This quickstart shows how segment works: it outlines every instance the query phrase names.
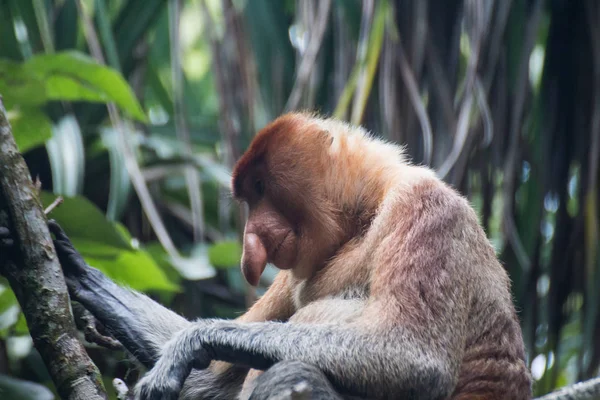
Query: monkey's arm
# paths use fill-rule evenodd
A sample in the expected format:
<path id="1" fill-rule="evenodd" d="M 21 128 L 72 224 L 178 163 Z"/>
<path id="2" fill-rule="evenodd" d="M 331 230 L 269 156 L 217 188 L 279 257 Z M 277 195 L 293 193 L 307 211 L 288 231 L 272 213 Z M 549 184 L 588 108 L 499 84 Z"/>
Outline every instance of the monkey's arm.
<path id="1" fill-rule="evenodd" d="M 115 338 L 141 363 L 148 369 L 152 368 L 159 358 L 162 348 L 177 332 L 190 326 L 190 322 L 145 296 L 117 285 L 96 268 L 72 261 L 62 262 L 63 268 L 67 267 L 70 273 L 64 272 L 72 299 L 79 302 L 94 315 Z M 213 368 L 200 371 L 195 370 L 188 376 L 182 388 L 180 399 L 184 400 L 199 399 L 227 400 L 236 397 L 247 371 L 245 367 L 230 366 L 221 368 L 215 372 Z M 58 244 L 57 251 L 62 246 Z"/>
<path id="2" fill-rule="evenodd" d="M 448 355 L 430 349 L 438 347 L 422 341 L 409 330 L 400 326 L 391 328 L 387 331 L 371 332 L 364 326 L 345 327 L 332 325 L 285 324 L 277 322 L 245 323 L 216 320 L 203 320 L 195 323 L 168 343 L 162 356 L 155 366 L 136 386 L 136 395 L 145 400 L 176 399 L 182 382 L 193 367 L 203 369 L 214 359 L 244 364 L 250 367 L 263 370 L 280 361 L 297 360 L 316 366 L 322 370 L 340 392 L 376 398 L 394 395 L 400 398 L 412 398 L 418 394 L 419 398 L 443 398 L 450 395 L 455 382 L 456 364 Z"/>
<path id="3" fill-rule="evenodd" d="M 162 346 L 177 332 L 189 326 L 190 322 L 147 297 L 139 293 L 117 285 L 100 271 L 86 264 L 83 258 L 74 247 L 60 226 L 55 221 L 49 221 L 49 228 L 55 236 L 54 245 L 61 263 L 71 298 L 79 302 L 94 315 L 117 340 L 146 367 L 151 368 L 159 357 Z"/>

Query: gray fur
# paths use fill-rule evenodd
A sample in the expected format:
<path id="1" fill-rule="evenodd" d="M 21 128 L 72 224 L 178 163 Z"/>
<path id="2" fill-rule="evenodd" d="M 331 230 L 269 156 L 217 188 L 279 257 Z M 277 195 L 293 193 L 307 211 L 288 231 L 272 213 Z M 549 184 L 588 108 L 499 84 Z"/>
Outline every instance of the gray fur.
<path id="1" fill-rule="evenodd" d="M 536 399 L 537 400 L 596 400 L 600 398 L 600 376 L 586 381 L 577 383 L 561 389 Z"/>
<path id="2" fill-rule="evenodd" d="M 144 295 L 117 285 L 100 272 L 88 266 L 90 271 L 96 271 L 77 280 L 76 299 L 92 312 L 109 331 L 113 335 L 120 341 L 132 355 L 148 368 L 152 367 L 159 358 L 165 344 L 178 333 L 193 324 Z M 217 375 L 208 370 L 192 370 L 185 383 L 181 387 L 181 400 L 209 399 L 222 400 L 234 399 L 241 387 L 247 368 L 237 367 L 222 375 Z M 74 289 L 73 282 L 69 288 Z"/>
<path id="3" fill-rule="evenodd" d="M 297 361 L 284 361 L 276 364 L 264 373 L 259 376 L 255 381 L 256 388 L 252 392 L 248 400 L 293 400 L 297 399 L 316 400 L 342 400 L 342 397 L 336 392 L 331 384 L 324 374 L 317 368 L 311 365 Z"/>
<path id="4" fill-rule="evenodd" d="M 335 387 L 343 393 L 352 393 L 367 397 L 386 398 L 393 394 L 405 398 L 446 398 L 451 394 L 454 383 L 452 373 L 444 369 L 446 362 L 428 350 L 426 343 L 421 343 L 407 331 L 397 327 L 384 334 L 375 335 L 365 333 L 361 330 L 332 325 L 288 324 L 278 322 L 248 323 L 218 320 L 201 320 L 179 333 L 165 345 L 162 355 L 156 365 L 136 386 L 137 398 L 146 400 L 175 399 L 191 367 L 206 368 L 212 359 L 240 363 L 256 369 L 267 369 L 279 361 L 297 360 L 315 366 L 329 378 Z M 391 375 L 395 377 L 391 382 L 387 377 Z"/>
<path id="5" fill-rule="evenodd" d="M 71 296 L 89 309 L 111 334 L 121 341 L 129 352 L 147 367 L 151 368 L 165 351 L 164 346 L 178 333 L 194 326 L 193 324 L 144 295 L 116 284 L 95 268 L 86 266 L 84 270 L 68 275 L 68 282 Z M 183 378 L 185 382 L 170 382 L 176 389 L 172 399 L 190 400 L 199 399 L 229 400 L 235 399 L 240 392 L 243 380 L 248 370 L 245 366 L 236 365 L 222 375 L 217 375 L 208 370 L 185 370 Z M 282 392 L 285 380 L 271 390 L 267 385 L 271 385 L 273 379 L 262 378 L 254 387 L 266 400 L 266 394 Z M 308 382 L 316 385 L 324 379 L 321 374 Z M 297 372 L 304 377 L 309 375 L 308 370 L 305 368 Z M 168 398 L 164 392 L 155 398 L 164 399 Z M 296 372 L 287 365 L 290 374 L 296 376 Z M 274 377 L 275 373 L 271 372 L 267 377 Z M 311 389 L 321 390 L 320 386 Z M 281 371 L 281 367 L 274 370 Z"/>

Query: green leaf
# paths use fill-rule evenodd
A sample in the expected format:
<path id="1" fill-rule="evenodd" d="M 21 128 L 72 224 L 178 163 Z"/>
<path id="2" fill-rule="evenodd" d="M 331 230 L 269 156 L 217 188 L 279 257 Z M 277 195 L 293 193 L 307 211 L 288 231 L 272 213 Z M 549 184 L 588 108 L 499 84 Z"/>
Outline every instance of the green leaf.
<path id="1" fill-rule="evenodd" d="M 14 293 L 10 287 L 6 285 L 0 284 L 0 313 L 4 312 L 9 308 L 17 304 L 17 300 Z"/>
<path id="2" fill-rule="evenodd" d="M 46 141 L 52 137 L 52 123 L 45 113 L 41 110 L 36 108 L 11 109 L 8 113 L 9 120 L 11 124 L 14 137 L 20 152 L 24 153 L 36 147 L 43 145 Z"/>
<path id="3" fill-rule="evenodd" d="M 106 220 L 105 216 L 95 205 L 85 198 L 80 196 L 73 197 L 64 197 L 64 202 L 51 213 L 50 218 L 56 219 L 70 237 L 74 237 L 97 242 L 123 250 L 133 250 L 132 246 L 120 233 L 113 224 Z M 52 203 L 57 196 L 48 192 L 41 192 L 41 200 L 45 207 Z"/>
<path id="4" fill-rule="evenodd" d="M 152 257 L 144 251 L 128 251 L 109 246 L 100 242 L 86 240 L 75 237 L 71 237 L 74 246 L 82 255 L 88 264 L 100 270 L 117 283 L 126 285 L 134 290 L 145 291 L 153 290 L 172 291 L 176 291 L 180 288 L 171 282 L 162 270 L 156 263 Z"/>
<path id="5" fill-rule="evenodd" d="M 45 88 L 43 80 L 30 71 L 24 70 L 21 64 L 7 60 L 0 60 L 0 95 L 2 95 L 7 109 L 12 109 L 15 105 L 24 106 L 33 106 L 40 105 L 46 102 Z"/>
<path id="6" fill-rule="evenodd" d="M 52 76 L 48 76 L 45 81 L 45 87 L 48 99 L 53 100 L 70 100 L 94 102 L 108 102 L 112 99 L 107 94 L 93 87 L 88 87 L 86 82 L 79 80 L 79 78 L 71 76 L 63 76 L 56 75 Z"/>
<path id="7" fill-rule="evenodd" d="M 242 253 L 242 248 L 238 241 L 224 241 L 216 243 L 209 248 L 209 259 L 212 265 L 219 268 L 226 268 L 239 267 Z"/>
<path id="8" fill-rule="evenodd" d="M 20 336 L 29 335 L 29 331 L 27 323 L 25 316 L 21 311 L 18 316 L 18 318 L 17 322 L 13 328 L 12 329 L 12 333 L 11 331 L 12 336 Z"/>
<path id="9" fill-rule="evenodd" d="M 12 327 L 17 323 L 20 312 L 20 308 L 14 293 L 11 288 L 7 285 L 0 284 L 0 338 L 6 338 L 10 333 Z"/>
<path id="10" fill-rule="evenodd" d="M 81 254 L 87 263 L 99 269 L 112 279 L 119 283 L 124 284 L 136 290 L 144 291 L 153 290 L 176 291 L 179 287 L 172 283 L 150 255 L 144 251 L 136 249 L 131 243 L 131 237 L 123 226 L 109 222 L 97 207 L 83 197 L 65 197 L 63 203 L 53 211 L 50 217 L 56 220 L 66 232 L 75 247 Z M 56 196 L 46 192 L 41 192 L 42 202 L 45 207 L 52 202 Z"/>
<path id="11" fill-rule="evenodd" d="M 189 257 L 169 257 L 169 261 L 174 268 L 180 273 L 182 277 L 188 280 L 199 280 L 212 278 L 217 274 L 213 266 L 210 262 L 208 254 L 208 246 L 204 243 L 199 243 L 192 248 Z"/>
<path id="12" fill-rule="evenodd" d="M 133 92 L 123 77 L 113 69 L 99 64 L 93 59 L 85 54 L 73 51 L 67 51 L 54 54 L 38 55 L 27 61 L 24 65 L 28 72 L 34 74 L 44 82 L 46 95 L 49 100 L 85 100 L 95 102 L 113 102 L 131 116 L 145 123 L 147 118 Z"/>
<path id="13" fill-rule="evenodd" d="M 153 241 L 155 242 L 145 243 L 144 249 L 154 260 L 157 264 L 162 270 L 170 281 L 178 285 L 182 278 L 182 277 L 179 271 L 174 267 L 170 261 L 170 257 L 169 255 L 158 241 Z"/>

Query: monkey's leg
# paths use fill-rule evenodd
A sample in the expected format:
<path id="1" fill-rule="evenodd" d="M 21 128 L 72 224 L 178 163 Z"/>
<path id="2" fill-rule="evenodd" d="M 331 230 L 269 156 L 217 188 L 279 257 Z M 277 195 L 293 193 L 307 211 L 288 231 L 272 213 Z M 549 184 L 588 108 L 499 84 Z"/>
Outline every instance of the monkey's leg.
<path id="1" fill-rule="evenodd" d="M 254 388 L 248 400 L 290 400 L 294 399 L 319 400 L 342 400 L 342 398 L 335 390 L 325 375 L 315 366 L 298 361 L 280 361 L 256 378 L 254 382 Z"/>

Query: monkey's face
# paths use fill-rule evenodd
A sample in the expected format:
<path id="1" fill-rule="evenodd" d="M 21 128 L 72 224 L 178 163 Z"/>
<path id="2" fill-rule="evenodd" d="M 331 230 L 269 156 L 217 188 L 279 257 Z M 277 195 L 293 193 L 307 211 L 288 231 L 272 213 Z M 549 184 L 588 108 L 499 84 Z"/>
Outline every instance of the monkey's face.
<path id="1" fill-rule="evenodd" d="M 249 216 L 245 227 L 241 268 L 245 278 L 251 285 L 256 285 L 267 263 L 271 263 L 280 269 L 292 269 L 296 277 L 305 278 L 335 252 L 340 242 L 336 216 L 331 203 L 323 196 L 323 177 L 327 164 L 323 161 L 324 147 L 322 141 L 327 139 L 317 130 L 309 130 L 304 120 L 293 117 L 283 117 L 263 129 L 255 138 L 246 152 L 234 167 L 232 184 L 234 197 L 249 205 Z"/>
<path id="2" fill-rule="evenodd" d="M 244 232 L 243 249 L 241 266 L 245 279 L 252 285 L 257 285 L 267 263 L 271 263 L 280 269 L 292 269 L 297 265 L 300 242 L 300 233 L 304 228 L 305 214 L 302 202 L 298 196 L 294 197 L 295 186 L 290 187 L 288 181 L 285 185 L 281 185 L 281 177 L 270 172 L 271 167 L 263 162 L 259 161 L 235 176 L 234 184 L 235 188 L 234 193 L 235 197 L 248 205 L 249 213 Z"/>
<path id="3" fill-rule="evenodd" d="M 257 285 L 260 277 L 268 261 L 281 269 L 287 269 L 295 267 L 298 250 L 298 236 L 295 227 L 287 219 L 284 214 L 277 209 L 267 197 L 257 203 L 251 205 L 247 223 L 245 227 L 242 260 L 241 267 L 246 280 L 252 285 Z"/>

